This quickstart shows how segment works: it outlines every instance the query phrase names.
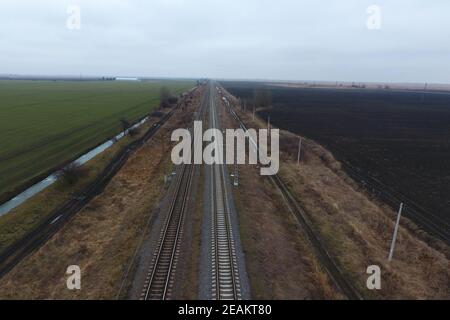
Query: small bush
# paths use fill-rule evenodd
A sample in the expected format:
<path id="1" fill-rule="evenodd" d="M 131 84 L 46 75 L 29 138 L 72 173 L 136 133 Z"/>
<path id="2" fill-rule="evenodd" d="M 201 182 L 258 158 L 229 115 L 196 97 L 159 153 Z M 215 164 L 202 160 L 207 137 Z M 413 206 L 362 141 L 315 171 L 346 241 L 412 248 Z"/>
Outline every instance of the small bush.
<path id="1" fill-rule="evenodd" d="M 88 171 L 87 169 L 76 163 L 72 163 L 62 168 L 58 175 L 61 180 L 66 184 L 69 185 L 73 185 L 79 181 L 79 180 L 87 175 Z"/>
<path id="2" fill-rule="evenodd" d="M 128 135 L 132 137 L 133 137 L 137 136 L 140 132 L 140 129 L 136 127 L 132 127 L 134 128 L 130 128 L 128 131 Z"/>
<path id="3" fill-rule="evenodd" d="M 133 137 L 139 134 L 140 130 L 137 128 L 132 126 L 130 122 L 125 119 L 120 119 L 120 121 L 122 126 L 123 132 L 124 130 L 125 135 L 129 135 L 129 136 Z"/>

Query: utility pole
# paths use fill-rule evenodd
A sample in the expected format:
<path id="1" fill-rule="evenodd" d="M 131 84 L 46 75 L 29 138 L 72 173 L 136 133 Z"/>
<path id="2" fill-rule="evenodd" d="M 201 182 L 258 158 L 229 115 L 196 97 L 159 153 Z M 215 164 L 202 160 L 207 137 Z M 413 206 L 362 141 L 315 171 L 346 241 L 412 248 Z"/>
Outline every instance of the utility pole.
<path id="1" fill-rule="evenodd" d="M 255 113 L 256 107 L 257 106 L 253 105 L 253 119 L 252 119 L 254 122 L 255 118 Z"/>
<path id="2" fill-rule="evenodd" d="M 299 140 L 299 146 L 298 151 L 297 164 L 300 165 L 301 150 L 302 144 L 302 137 L 300 137 Z"/>
<path id="3" fill-rule="evenodd" d="M 389 255 L 388 260 L 390 262 L 392 261 L 393 255 L 397 237 L 400 220 L 403 209 L 403 203 L 401 203 L 400 206 L 398 213 L 396 224 L 394 230 L 393 238 L 392 241 Z"/>
<path id="4" fill-rule="evenodd" d="M 428 85 L 428 83 L 425 83 L 424 89 L 424 93 L 423 91 L 421 99 L 421 104 L 424 104 L 425 100 L 425 96 Z"/>
<path id="5" fill-rule="evenodd" d="M 268 117 L 268 121 L 267 126 L 269 134 L 270 132 L 270 114 Z"/>

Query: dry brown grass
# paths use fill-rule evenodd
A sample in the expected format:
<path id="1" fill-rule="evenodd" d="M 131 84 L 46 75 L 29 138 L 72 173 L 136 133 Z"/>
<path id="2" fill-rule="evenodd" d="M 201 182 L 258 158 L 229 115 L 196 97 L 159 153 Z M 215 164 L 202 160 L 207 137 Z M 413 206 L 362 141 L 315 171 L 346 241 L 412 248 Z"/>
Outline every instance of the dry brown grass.
<path id="1" fill-rule="evenodd" d="M 259 171 L 249 166 L 240 167 L 240 185 L 235 194 L 239 214 L 240 232 L 246 260 L 247 270 L 250 279 L 253 299 L 331 299 L 342 298 L 332 287 L 328 277 L 318 264 L 310 249 L 302 231 L 293 216 L 284 205 L 281 196 L 274 190 L 274 186 L 267 180 L 259 177 Z"/>

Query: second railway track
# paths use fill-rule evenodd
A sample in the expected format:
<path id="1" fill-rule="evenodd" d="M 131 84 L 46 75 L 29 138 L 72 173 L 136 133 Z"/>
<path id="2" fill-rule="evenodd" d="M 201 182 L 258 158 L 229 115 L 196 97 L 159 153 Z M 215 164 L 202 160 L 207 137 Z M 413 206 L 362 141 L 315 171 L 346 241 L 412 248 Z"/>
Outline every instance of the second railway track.
<path id="1" fill-rule="evenodd" d="M 212 298 L 215 300 L 238 300 L 242 299 L 238 267 L 236 260 L 236 250 L 233 238 L 233 232 L 230 217 L 230 211 L 223 183 L 225 177 L 222 169 L 219 164 L 211 166 L 212 186 L 212 193 L 215 198 L 212 202 L 212 220 L 213 220 L 211 233 L 212 243 L 212 277 L 213 281 L 212 286 Z"/>
<path id="2" fill-rule="evenodd" d="M 231 221 L 231 201 L 226 179 L 225 168 L 223 164 L 214 164 L 209 166 L 211 174 L 211 221 L 211 259 L 212 299 L 217 300 L 242 300 L 242 292 L 236 253 L 235 236 L 233 233 L 233 225 Z M 216 96 L 212 83 L 209 87 L 210 121 L 210 127 L 216 129 L 220 129 L 219 120 L 216 105 Z M 219 150 L 219 145 L 216 145 L 216 150 Z"/>

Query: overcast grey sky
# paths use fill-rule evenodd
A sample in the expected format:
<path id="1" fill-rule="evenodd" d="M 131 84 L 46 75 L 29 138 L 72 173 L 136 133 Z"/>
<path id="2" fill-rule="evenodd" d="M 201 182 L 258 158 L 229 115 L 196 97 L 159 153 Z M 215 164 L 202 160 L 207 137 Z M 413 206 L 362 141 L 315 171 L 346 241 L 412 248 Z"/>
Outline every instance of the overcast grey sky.
<path id="1" fill-rule="evenodd" d="M 0 0 L 0 74 L 98 75 L 237 78 L 252 79 L 318 80 L 421 82 L 450 83 L 450 1 L 446 0 L 309 0 L 69 0 Z M 366 24 L 369 15 L 366 11 L 370 5 L 378 5 L 381 10 L 381 29 L 369 30 Z M 69 5 L 78 5 L 81 11 L 81 30 L 72 30 L 67 27 Z"/>

